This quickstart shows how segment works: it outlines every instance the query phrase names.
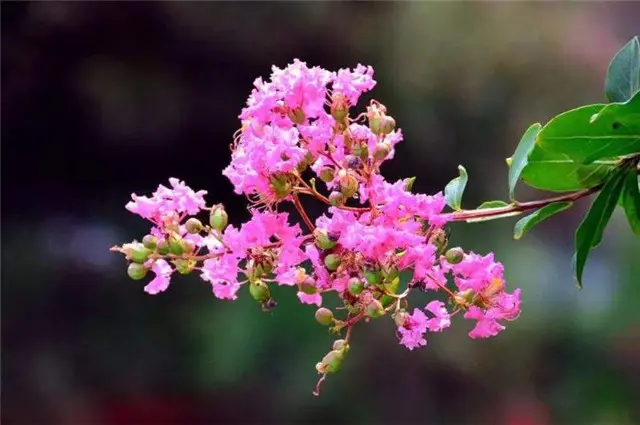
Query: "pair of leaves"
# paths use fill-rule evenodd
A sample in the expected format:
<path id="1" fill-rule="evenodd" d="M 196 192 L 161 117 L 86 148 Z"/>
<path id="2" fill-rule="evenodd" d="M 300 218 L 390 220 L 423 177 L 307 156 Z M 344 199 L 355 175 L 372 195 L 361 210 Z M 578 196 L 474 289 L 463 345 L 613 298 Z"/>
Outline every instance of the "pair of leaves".
<path id="1" fill-rule="evenodd" d="M 520 179 L 534 188 L 559 192 L 572 191 L 589 188 L 602 184 L 615 166 L 614 158 L 640 152 L 640 39 L 636 36 L 620 49 L 611 62 L 608 69 L 605 84 L 605 92 L 611 104 L 598 104 L 585 106 L 560 114 L 543 127 L 538 124 L 532 125 L 524 134 L 512 158 L 508 160 L 510 166 L 509 177 L 509 195 L 513 201 L 516 183 Z"/>
<path id="2" fill-rule="evenodd" d="M 512 200 L 517 182 L 521 179 L 530 186 L 544 190 L 563 192 L 590 188 L 601 184 L 615 167 L 617 157 L 640 152 L 640 91 L 625 103 L 587 105 L 558 115 L 542 127 L 537 123 L 527 129 L 510 160 L 509 181 L 509 193 Z"/>
<path id="3" fill-rule="evenodd" d="M 605 229 L 620 198 L 622 199 L 626 214 L 635 233 L 640 233 L 640 194 L 636 167 L 634 163 L 632 167 L 620 167 L 613 172 L 592 204 L 589 210 L 577 230 L 575 241 L 574 271 L 578 286 L 582 288 L 582 276 L 589 253 L 600 244 Z"/>

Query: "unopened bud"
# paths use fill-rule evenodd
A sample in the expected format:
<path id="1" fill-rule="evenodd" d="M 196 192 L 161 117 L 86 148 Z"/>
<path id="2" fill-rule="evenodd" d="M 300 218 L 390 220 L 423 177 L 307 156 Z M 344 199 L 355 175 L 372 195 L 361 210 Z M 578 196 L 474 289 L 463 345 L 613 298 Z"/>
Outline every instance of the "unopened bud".
<path id="1" fill-rule="evenodd" d="M 318 228 L 313 232 L 315 243 L 318 248 L 323 250 L 327 250 L 331 249 L 336 246 L 337 238 L 335 241 L 331 238 L 326 230 Z"/>
<path id="2" fill-rule="evenodd" d="M 311 277 L 307 276 L 302 283 L 299 284 L 299 288 L 303 293 L 311 295 L 311 294 L 315 294 L 317 291 L 316 284 L 315 280 Z"/>
<path id="3" fill-rule="evenodd" d="M 322 307 L 316 311 L 315 316 L 316 321 L 320 324 L 324 326 L 326 326 L 330 325 L 333 321 L 333 316 L 334 318 L 332 311 L 326 308 Z"/>
<path id="4" fill-rule="evenodd" d="M 334 168 L 329 166 L 326 166 L 321 169 L 319 173 L 319 177 L 323 182 L 328 183 L 332 181 L 333 181 L 335 174 Z"/>
<path id="5" fill-rule="evenodd" d="M 253 298 L 257 301 L 262 302 L 267 301 L 270 297 L 270 291 L 268 285 L 262 280 L 258 279 L 250 283 L 249 288 L 250 293 Z"/>
<path id="6" fill-rule="evenodd" d="M 186 275 L 190 273 L 194 270 L 197 263 L 193 260 L 178 260 L 173 262 L 176 267 L 176 270 L 181 274 Z"/>
<path id="7" fill-rule="evenodd" d="M 376 270 L 367 270 L 363 273 L 368 284 L 373 285 L 379 285 L 382 281 L 382 275 L 380 271 Z"/>
<path id="8" fill-rule="evenodd" d="M 162 240 L 158 242 L 157 246 L 157 250 L 160 255 L 166 255 L 170 253 L 170 249 L 169 244 L 166 240 Z"/>
<path id="9" fill-rule="evenodd" d="M 348 172 L 343 173 L 341 172 L 338 177 L 339 178 L 340 190 L 342 194 L 343 194 L 345 198 L 349 198 L 353 196 L 358 190 L 359 184 L 357 179 L 352 173 Z"/>
<path id="10" fill-rule="evenodd" d="M 346 201 L 345 197 L 342 193 L 337 191 L 334 191 L 330 193 L 329 198 L 329 202 L 334 206 L 342 206 L 345 202 Z"/>
<path id="11" fill-rule="evenodd" d="M 136 263 L 130 263 L 127 269 L 127 273 L 129 277 L 133 280 L 139 280 L 143 279 L 146 275 L 148 271 L 148 270 L 144 265 Z"/>
<path id="12" fill-rule="evenodd" d="M 349 111 L 348 99 L 341 93 L 337 93 L 339 92 L 333 94 L 331 101 L 331 114 L 334 119 L 339 122 L 343 122 L 347 116 Z"/>
<path id="13" fill-rule="evenodd" d="M 348 288 L 350 293 L 355 296 L 359 295 L 363 290 L 364 286 L 362 282 L 359 278 L 355 277 L 354 277 L 349 280 L 348 284 Z"/>
<path id="14" fill-rule="evenodd" d="M 392 117 L 388 116 L 383 116 L 381 120 L 381 127 L 380 129 L 382 134 L 387 135 L 394 131 L 396 124 L 395 120 Z"/>
<path id="15" fill-rule="evenodd" d="M 198 234 L 203 228 L 203 226 L 201 222 L 196 218 L 192 217 L 187 220 L 185 224 L 185 227 L 188 233 L 193 234 Z"/>
<path id="16" fill-rule="evenodd" d="M 391 150 L 391 145 L 387 142 L 380 142 L 378 143 L 377 143 L 375 148 L 374 155 L 373 155 L 375 160 L 381 161 L 387 158 Z"/>
<path id="17" fill-rule="evenodd" d="M 341 350 L 346 351 L 348 350 L 348 346 L 345 340 L 343 339 L 339 339 L 333 342 L 332 349 L 335 350 Z"/>
<path id="18" fill-rule="evenodd" d="M 369 154 L 368 146 L 366 143 L 362 142 L 357 142 L 359 143 L 355 143 L 352 150 L 353 154 L 362 160 L 366 160 L 368 158 Z"/>
<path id="19" fill-rule="evenodd" d="M 301 107 L 297 107 L 294 109 L 289 110 L 288 116 L 294 124 L 300 124 L 304 123 L 306 117 L 304 112 Z"/>
<path id="20" fill-rule="evenodd" d="M 365 315 L 369 317 L 374 318 L 382 316 L 384 314 L 384 310 L 383 306 L 380 301 L 374 299 L 370 302 L 369 302 L 365 308 Z"/>
<path id="21" fill-rule="evenodd" d="M 168 242 L 169 246 L 170 253 L 171 253 L 177 256 L 184 254 L 185 250 L 185 246 L 184 246 L 182 238 L 178 237 L 171 237 Z"/>
<path id="22" fill-rule="evenodd" d="M 154 235 L 148 234 L 143 237 L 142 242 L 145 248 L 152 250 L 156 249 L 157 243 L 157 239 Z"/>
<path id="23" fill-rule="evenodd" d="M 445 257 L 447 261 L 451 264 L 457 264 L 461 262 L 464 258 L 464 252 L 462 248 L 458 247 L 455 247 L 450 249 L 445 253 Z"/>
<path id="24" fill-rule="evenodd" d="M 131 249 L 129 257 L 134 263 L 143 264 L 146 262 L 152 252 L 150 249 L 146 248 L 141 244 L 136 244 L 136 246 Z"/>
<path id="25" fill-rule="evenodd" d="M 334 373 L 340 370 L 344 358 L 345 350 L 333 350 L 326 354 L 323 358 L 321 362 L 316 365 L 317 371 L 322 374 L 329 373 Z"/>
<path id="26" fill-rule="evenodd" d="M 226 227 L 227 227 L 228 223 L 228 215 L 222 205 L 216 205 L 211 210 L 209 219 L 209 223 L 211 227 L 219 232 L 223 232 Z"/>
<path id="27" fill-rule="evenodd" d="M 325 257 L 324 263 L 326 267 L 329 271 L 336 271 L 340 265 L 341 263 L 341 259 L 339 255 L 335 254 L 330 254 Z"/>

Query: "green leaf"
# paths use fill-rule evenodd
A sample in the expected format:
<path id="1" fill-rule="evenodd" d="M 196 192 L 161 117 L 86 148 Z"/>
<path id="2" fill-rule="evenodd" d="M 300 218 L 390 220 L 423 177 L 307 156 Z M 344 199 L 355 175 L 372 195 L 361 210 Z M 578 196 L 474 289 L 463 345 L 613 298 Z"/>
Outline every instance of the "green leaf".
<path id="1" fill-rule="evenodd" d="M 624 188 L 621 196 L 622 204 L 630 226 L 635 234 L 640 236 L 640 177 L 635 169 L 632 169 L 627 172 L 624 183 Z"/>
<path id="2" fill-rule="evenodd" d="M 508 206 L 509 204 L 503 201 L 499 200 L 496 200 L 492 201 L 486 201 L 481 204 L 477 209 L 497 208 L 504 207 Z"/>
<path id="3" fill-rule="evenodd" d="M 536 146 L 529 154 L 528 161 L 520 177 L 528 185 L 538 189 L 557 192 L 569 192 L 596 186 L 604 182 L 610 171 L 614 169 L 615 161 L 596 161 L 588 165 L 581 164 L 561 153 L 553 153 Z"/>
<path id="4" fill-rule="evenodd" d="M 619 50 L 610 63 L 607 73 L 605 84 L 605 93 L 610 102 L 624 102 L 630 99 L 634 94 L 640 90 L 640 43 L 637 36 L 632 39 Z"/>
<path id="5" fill-rule="evenodd" d="M 514 190 L 521 173 L 527 164 L 529 154 L 534 147 L 536 138 L 542 127 L 540 123 L 535 123 L 526 130 L 519 143 L 511 159 L 511 161 L 508 175 L 509 191 L 509 196 L 511 200 L 514 200 Z"/>
<path id="6" fill-rule="evenodd" d="M 577 230 L 575 240 L 574 271 L 578 286 L 582 288 L 582 276 L 587 259 L 591 251 L 600 244 L 605 229 L 615 208 L 623 187 L 625 172 L 622 168 L 613 172 L 592 204 L 589 210 Z"/>
<path id="7" fill-rule="evenodd" d="M 568 208 L 572 205 L 572 202 L 556 202 L 548 205 L 519 220 L 515 225 L 514 230 L 514 238 L 517 240 L 521 238 L 526 233 L 538 224 L 551 216 Z"/>
<path id="8" fill-rule="evenodd" d="M 444 193 L 447 205 L 456 211 L 461 209 L 461 202 L 464 191 L 468 180 L 468 176 L 465 168 L 461 165 L 459 165 L 458 168 L 460 175 L 449 182 L 444 189 Z"/>
<path id="9" fill-rule="evenodd" d="M 580 163 L 589 164 L 596 160 L 621 156 L 640 152 L 640 120 L 635 117 L 640 115 L 640 96 L 636 95 L 626 103 L 605 105 L 601 104 L 589 105 L 565 112 L 555 117 L 544 126 L 537 137 L 536 144 L 546 150 L 557 153 L 561 153 Z"/>

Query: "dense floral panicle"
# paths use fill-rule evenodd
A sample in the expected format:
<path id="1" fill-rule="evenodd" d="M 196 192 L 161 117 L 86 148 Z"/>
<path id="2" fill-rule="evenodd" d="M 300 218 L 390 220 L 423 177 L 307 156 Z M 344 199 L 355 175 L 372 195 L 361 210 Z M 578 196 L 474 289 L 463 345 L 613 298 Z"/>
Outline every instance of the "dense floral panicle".
<path id="1" fill-rule="evenodd" d="M 472 338 L 494 337 L 521 313 L 521 291 L 506 292 L 503 264 L 495 261 L 493 253 L 484 256 L 449 246 L 444 227 L 453 217 L 443 211 L 447 203 L 442 192 L 431 195 L 412 192 L 413 178 L 387 182 L 380 172 L 381 163 L 395 156 L 395 147 L 404 138 L 385 106 L 372 99 L 360 115 L 350 113 L 362 94 L 374 88 L 373 68 L 359 64 L 355 69 L 324 70 L 296 59 L 284 68 L 273 67 L 268 82 L 259 77 L 239 117 L 243 126 L 234 139 L 230 164 L 222 172 L 231 182 L 236 193 L 246 195 L 252 203 L 251 218 L 239 226 L 229 225 L 228 215 L 220 204 L 207 209 L 204 199 L 205 191 L 195 191 L 173 177 L 149 196 L 134 195 L 125 208 L 152 222 L 150 233 L 142 239 L 116 248 L 131 262 L 127 272 L 134 281 L 144 278 L 149 271 L 155 276 L 143 289 L 151 295 L 166 291 L 174 273 L 187 274 L 194 272 L 211 285 L 215 298 L 235 300 L 244 286 L 266 312 L 276 305 L 270 288 L 277 285 L 293 287 L 301 303 L 321 307 L 325 293 L 334 291 L 343 302 L 344 320 L 326 308 L 322 310 L 330 320 L 333 332 L 340 332 L 362 319 L 368 320 L 387 315 L 394 319 L 400 344 L 411 350 L 427 345 L 427 332 L 441 332 L 451 326 L 452 317 L 461 311 L 464 318 L 477 321 L 468 335 Z M 318 370 L 322 375 L 337 371 L 348 348 L 349 331 L 322 361 Z M 408 296 L 413 290 L 447 295 L 449 303 L 433 300 L 409 313 Z M 331 206 L 313 222 L 302 208 L 301 195 L 310 195 Z M 289 214 L 277 211 L 282 202 L 292 202 L 310 232 L 304 235 L 300 225 L 289 223 Z M 210 216 L 207 225 L 194 216 L 204 211 Z"/>

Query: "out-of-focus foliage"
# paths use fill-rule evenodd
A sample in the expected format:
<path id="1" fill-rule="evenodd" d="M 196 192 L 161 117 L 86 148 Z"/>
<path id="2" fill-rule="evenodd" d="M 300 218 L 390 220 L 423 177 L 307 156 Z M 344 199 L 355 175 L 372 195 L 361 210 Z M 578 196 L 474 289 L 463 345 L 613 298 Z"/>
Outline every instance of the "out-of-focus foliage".
<path id="1" fill-rule="evenodd" d="M 523 315 L 507 331 L 492 341 L 470 341 L 463 326 L 433 337 L 423 350 L 410 352 L 389 340 L 384 322 L 358 328 L 344 372 L 328 381 L 319 400 L 310 394 L 317 377 L 311 367 L 328 348 L 332 337 L 315 324 L 311 307 L 300 305 L 290 292 L 275 293 L 280 303 L 273 313 L 263 314 L 247 296 L 232 304 L 215 300 L 210 289 L 196 279 L 183 278 L 163 296 L 149 296 L 127 278 L 120 257 L 107 252 L 111 245 L 145 231 L 145 224 L 123 210 L 130 192 L 146 193 L 170 176 L 180 177 L 225 203 L 233 220 L 246 219 L 243 201 L 219 173 L 228 161 L 228 146 L 239 123 L 237 117 L 255 78 L 298 58 L 332 69 L 362 63 L 374 65 L 379 83 L 373 96 L 384 101 L 406 136 L 393 163 L 382 171 L 391 179 L 417 175 L 416 191 L 441 191 L 463 162 L 473 178 L 466 189 L 465 200 L 470 206 L 508 193 L 505 162 L 529 122 L 545 122 L 559 111 L 605 99 L 601 86 L 610 58 L 637 30 L 640 11 L 634 3 L 327 2 L 309 3 L 142 2 L 2 3 L 3 266 L 2 271 L 3 424 L 253 423 L 630 424 L 640 421 L 637 400 L 640 396 L 639 243 L 630 234 L 624 214 L 618 210 L 586 269 L 592 283 L 578 294 L 571 283 L 572 234 L 588 202 L 543 223 L 521 241 L 513 243 L 510 220 L 453 226 L 452 243 L 494 252 L 506 266 L 509 285 L 523 287 Z M 540 194 L 523 188 L 519 198 L 531 198 Z"/>

